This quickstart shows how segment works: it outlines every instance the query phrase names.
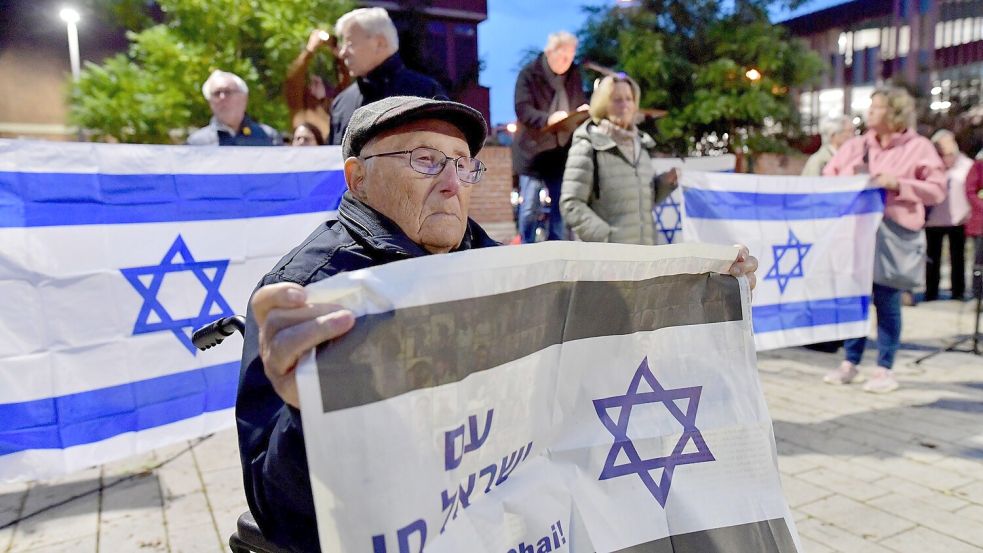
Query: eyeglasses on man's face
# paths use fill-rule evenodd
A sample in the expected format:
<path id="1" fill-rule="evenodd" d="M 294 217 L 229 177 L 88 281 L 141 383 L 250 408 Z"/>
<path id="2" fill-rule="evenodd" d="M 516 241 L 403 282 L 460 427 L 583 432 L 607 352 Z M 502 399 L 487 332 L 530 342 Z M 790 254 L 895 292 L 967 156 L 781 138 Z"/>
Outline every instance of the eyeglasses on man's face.
<path id="1" fill-rule="evenodd" d="M 418 173 L 430 176 L 435 176 L 441 173 L 448 162 L 453 161 L 457 175 L 461 182 L 468 184 L 474 184 L 480 181 L 486 169 L 485 165 L 478 159 L 467 156 L 463 156 L 456 158 L 450 158 L 439 150 L 427 147 L 419 147 L 412 150 L 388 152 L 367 156 L 361 159 L 366 160 L 377 157 L 403 156 L 409 154 L 409 166 Z"/>

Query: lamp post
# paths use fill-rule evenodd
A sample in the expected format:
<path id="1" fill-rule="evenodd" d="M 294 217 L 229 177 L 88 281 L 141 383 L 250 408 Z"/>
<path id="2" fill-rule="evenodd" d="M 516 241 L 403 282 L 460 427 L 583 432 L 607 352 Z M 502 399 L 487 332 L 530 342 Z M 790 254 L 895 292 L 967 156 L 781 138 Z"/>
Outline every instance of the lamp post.
<path id="1" fill-rule="evenodd" d="M 73 86 L 77 86 L 80 76 L 80 60 L 78 39 L 77 24 L 80 20 L 80 14 L 75 10 L 68 7 L 60 9 L 59 16 L 66 23 L 68 39 L 71 69 L 73 80 Z M 83 140 L 82 130 L 79 128 L 77 137 L 79 141 Z"/>

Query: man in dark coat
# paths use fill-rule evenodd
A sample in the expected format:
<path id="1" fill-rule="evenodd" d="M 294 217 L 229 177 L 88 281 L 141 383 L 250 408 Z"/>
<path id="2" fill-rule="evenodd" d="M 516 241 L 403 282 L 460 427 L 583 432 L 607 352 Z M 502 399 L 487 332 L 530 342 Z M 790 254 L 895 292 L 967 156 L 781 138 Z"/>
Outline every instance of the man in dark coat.
<path id="1" fill-rule="evenodd" d="M 335 97 L 331 108 L 329 145 L 340 145 L 353 111 L 362 106 L 392 96 L 415 96 L 438 99 L 447 99 L 446 93 L 438 83 L 429 77 L 409 69 L 404 65 L 398 52 L 399 47 L 397 31 L 386 10 L 382 8 L 359 8 L 344 15 L 336 22 L 335 31 L 340 40 L 340 56 L 355 81 Z"/>
<path id="2" fill-rule="evenodd" d="M 537 196 L 539 188 L 546 187 L 552 200 L 547 238 L 551 240 L 564 238 L 564 227 L 559 207 L 560 192 L 567 153 L 570 145 L 573 128 L 549 132 L 546 128 L 566 118 L 575 111 L 587 111 L 588 105 L 579 68 L 573 64 L 578 39 L 566 31 L 550 35 L 544 52 L 522 69 L 517 79 L 514 100 L 517 119 L 517 132 L 512 145 L 513 173 L 519 176 L 519 185 L 522 202 L 519 213 L 519 234 L 524 243 L 535 242 Z"/>
<path id="3" fill-rule="evenodd" d="M 471 186 L 482 177 L 484 166 L 473 157 L 480 150 L 487 132 L 483 117 L 476 110 L 458 103 L 394 96 L 356 110 L 342 145 L 348 190 L 339 207 L 337 218 L 320 225 L 303 243 L 284 257 L 262 280 L 251 301 L 248 313 L 236 413 L 245 489 L 250 510 L 267 540 L 291 551 L 317 551 L 319 547 L 296 388 L 293 371 L 300 356 L 314 346 L 349 331 L 355 321 L 351 312 L 332 305 L 307 305 L 303 286 L 341 273 L 419 256 L 498 245 L 468 215 Z M 403 153 L 423 147 L 425 156 Z"/>

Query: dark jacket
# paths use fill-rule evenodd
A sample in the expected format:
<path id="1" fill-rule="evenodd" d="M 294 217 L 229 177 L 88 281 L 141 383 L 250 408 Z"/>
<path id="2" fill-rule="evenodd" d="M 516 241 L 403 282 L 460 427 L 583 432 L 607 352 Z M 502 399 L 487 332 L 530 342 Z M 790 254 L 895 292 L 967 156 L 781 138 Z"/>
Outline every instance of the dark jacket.
<path id="1" fill-rule="evenodd" d="M 354 111 L 362 106 L 388 97 L 403 95 L 448 100 L 446 93 L 438 83 L 429 77 L 408 68 L 404 65 L 398 53 L 395 53 L 363 77 L 359 77 L 335 98 L 331 106 L 331 133 L 328 144 L 340 145 L 346 128 Z"/>
<path id="2" fill-rule="evenodd" d="M 522 69 L 517 78 L 514 100 L 518 128 L 512 145 L 513 173 L 541 178 L 558 178 L 562 176 L 572 133 L 545 133 L 541 130 L 546 127 L 555 91 L 549 80 L 548 69 L 544 67 L 544 54 L 540 54 Z M 574 63 L 565 75 L 565 89 L 568 96 L 570 112 L 587 102 L 579 67 Z"/>
<path id="3" fill-rule="evenodd" d="M 247 316 L 244 348 L 236 407 L 236 416 L 245 491 L 250 510 L 267 539 L 292 551 L 319 551 L 314 509 L 299 411 L 286 405 L 276 393 L 264 373 L 264 368 L 258 352 L 257 325 L 250 310 Z M 337 220 L 330 220 L 319 226 L 303 243 L 281 259 L 261 281 L 259 286 L 280 282 L 293 282 L 304 286 L 336 274 L 384 264 L 394 261 L 427 255 L 426 251 L 409 239 L 394 223 L 346 193 L 339 207 Z M 470 220 L 458 251 L 498 245 L 477 224 Z"/>
<path id="4" fill-rule="evenodd" d="M 969 219 L 965 222 L 965 232 L 967 236 L 976 237 L 983 236 L 983 199 L 980 195 L 983 190 L 983 161 L 975 161 L 967 177 L 965 189 L 971 207 Z"/>

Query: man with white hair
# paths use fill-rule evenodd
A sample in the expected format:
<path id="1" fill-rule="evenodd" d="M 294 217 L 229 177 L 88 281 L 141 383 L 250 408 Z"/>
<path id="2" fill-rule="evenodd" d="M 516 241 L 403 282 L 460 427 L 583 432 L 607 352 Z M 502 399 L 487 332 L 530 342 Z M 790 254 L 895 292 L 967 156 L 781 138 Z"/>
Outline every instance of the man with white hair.
<path id="1" fill-rule="evenodd" d="M 339 39 L 339 55 L 355 81 L 341 92 L 332 103 L 331 108 L 329 144 L 340 145 L 346 129 L 355 110 L 364 105 L 393 96 L 414 96 L 435 99 L 447 99 L 446 93 L 436 81 L 405 66 L 399 54 L 399 41 L 396 29 L 385 8 L 358 8 L 344 15 L 336 21 L 335 32 Z"/>
<path id="2" fill-rule="evenodd" d="M 947 196 L 943 202 L 931 208 L 926 218 L 925 228 L 927 241 L 926 286 L 925 301 L 938 300 L 941 269 L 943 239 L 947 238 L 949 243 L 950 261 L 951 270 L 950 276 L 952 299 L 963 300 L 965 292 L 965 232 L 964 225 L 969 217 L 971 208 L 966 193 L 966 183 L 968 175 L 973 166 L 973 161 L 960 151 L 955 136 L 951 131 L 943 129 L 936 132 L 931 139 L 946 168 L 947 188 Z"/>
<path id="3" fill-rule="evenodd" d="M 249 117 L 246 111 L 248 100 L 248 87 L 242 78 L 235 74 L 215 69 L 202 86 L 202 93 L 209 104 L 213 115 L 208 125 L 192 133 L 187 140 L 188 145 L 251 146 L 273 146 L 282 144 L 282 137 L 276 130 L 269 126 L 255 121 Z"/>
<path id="4" fill-rule="evenodd" d="M 586 111 L 588 107 L 580 70 L 573 62 L 577 45 L 577 38 L 566 31 L 550 34 L 544 51 L 522 69 L 517 78 L 514 100 L 518 127 L 512 145 L 513 171 L 519 178 L 519 188 L 522 199 L 519 215 L 519 234 L 524 243 L 535 242 L 537 193 L 542 188 L 546 188 L 552 200 L 547 238 L 551 240 L 562 239 L 564 235 L 564 226 L 561 215 L 559 197 L 567 155 L 574 129 L 546 129 L 551 125 L 563 120 L 573 111 Z"/>
<path id="5" fill-rule="evenodd" d="M 821 176 L 823 168 L 831 159 L 840 146 L 856 134 L 856 130 L 851 118 L 845 115 L 825 118 L 820 122 L 819 129 L 822 140 L 822 146 L 807 161 L 802 171 L 801 176 Z"/>

